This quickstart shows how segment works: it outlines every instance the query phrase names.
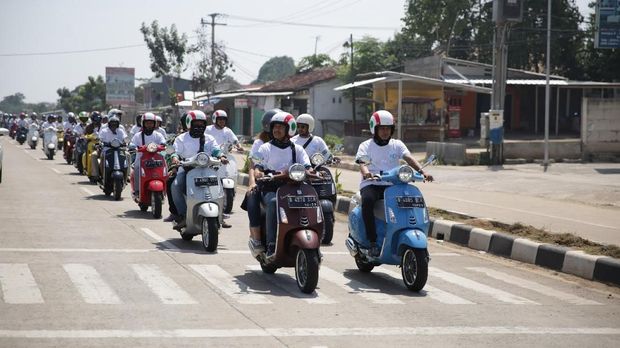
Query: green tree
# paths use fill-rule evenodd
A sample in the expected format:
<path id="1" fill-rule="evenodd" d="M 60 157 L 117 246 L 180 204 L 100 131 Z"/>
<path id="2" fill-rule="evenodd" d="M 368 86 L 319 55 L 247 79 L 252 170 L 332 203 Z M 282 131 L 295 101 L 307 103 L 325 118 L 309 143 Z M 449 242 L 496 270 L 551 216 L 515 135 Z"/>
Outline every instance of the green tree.
<path id="1" fill-rule="evenodd" d="M 291 57 L 285 56 L 280 56 L 271 58 L 261 66 L 257 79 L 252 83 L 264 83 L 272 81 L 276 81 L 281 79 L 295 74 L 296 70 L 294 61 Z"/>
<path id="2" fill-rule="evenodd" d="M 106 99 L 106 89 L 105 82 L 102 76 L 99 74 L 96 78 L 89 75 L 87 82 L 74 88 L 72 91 L 65 87 L 57 89 L 57 93 L 59 97 L 58 103 L 58 107 L 68 112 L 92 111 L 97 110 L 101 111 L 107 109 Z"/>
<path id="3" fill-rule="evenodd" d="M 25 95 L 19 92 L 12 95 L 6 96 L 0 102 L 0 109 L 4 112 L 11 113 L 15 114 L 26 110 L 26 104 L 24 103 Z"/>
<path id="4" fill-rule="evenodd" d="M 296 71 L 299 73 L 309 71 L 317 68 L 335 65 L 336 62 L 327 54 L 320 54 L 314 55 L 306 56 L 302 58 L 296 68 Z"/>
<path id="5" fill-rule="evenodd" d="M 168 99 L 171 106 L 176 105 L 176 91 L 174 85 L 174 79 L 179 78 L 181 73 L 186 69 L 185 58 L 191 52 L 191 48 L 188 44 L 188 39 L 186 34 L 179 34 L 174 24 L 169 28 L 159 26 L 158 21 L 154 20 L 148 27 L 143 21 L 140 30 L 149 49 L 151 62 L 150 68 L 157 77 L 165 76 L 171 78 L 172 86 L 165 85 L 169 91 Z"/>

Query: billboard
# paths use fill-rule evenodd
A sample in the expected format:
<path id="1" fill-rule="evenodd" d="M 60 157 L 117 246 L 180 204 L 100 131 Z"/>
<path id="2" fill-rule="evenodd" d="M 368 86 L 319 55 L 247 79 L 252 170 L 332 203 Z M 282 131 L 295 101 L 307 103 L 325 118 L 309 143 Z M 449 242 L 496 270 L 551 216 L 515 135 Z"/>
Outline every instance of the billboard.
<path id="1" fill-rule="evenodd" d="M 106 103 L 112 106 L 131 106 L 135 104 L 135 91 L 134 87 L 135 75 L 135 68 L 106 67 Z"/>
<path id="2" fill-rule="evenodd" d="M 598 0 L 596 8 L 596 21 L 595 44 L 595 48 L 620 48 L 620 0 Z"/>

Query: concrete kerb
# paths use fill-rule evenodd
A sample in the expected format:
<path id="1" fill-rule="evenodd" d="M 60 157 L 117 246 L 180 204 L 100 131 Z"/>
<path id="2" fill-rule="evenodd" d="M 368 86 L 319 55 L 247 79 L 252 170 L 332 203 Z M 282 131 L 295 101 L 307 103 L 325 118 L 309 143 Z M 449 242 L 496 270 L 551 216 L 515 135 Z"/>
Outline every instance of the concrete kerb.
<path id="1" fill-rule="evenodd" d="M 591 280 L 620 285 L 620 260 L 609 257 L 589 255 L 581 251 L 568 249 L 560 246 L 535 242 L 530 240 L 494 231 L 487 230 L 452 221 L 432 218 L 428 234 L 435 239 L 448 241 L 477 250 L 488 252 L 500 256 L 540 266 Z M 350 204 L 350 197 L 338 197 L 335 211 L 348 215 Z M 239 185 L 247 186 L 249 181 L 247 174 L 240 173 L 237 181 Z"/>

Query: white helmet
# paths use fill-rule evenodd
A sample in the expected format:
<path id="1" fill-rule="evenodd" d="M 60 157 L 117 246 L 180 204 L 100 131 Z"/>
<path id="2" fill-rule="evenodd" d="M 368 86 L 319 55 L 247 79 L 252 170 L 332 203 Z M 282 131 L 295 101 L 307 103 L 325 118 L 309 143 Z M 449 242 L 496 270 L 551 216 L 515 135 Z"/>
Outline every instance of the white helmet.
<path id="1" fill-rule="evenodd" d="M 193 110 L 189 112 L 188 113 L 186 119 L 186 125 L 189 130 L 191 127 L 191 122 L 195 120 L 204 120 L 206 123 L 207 117 L 203 111 L 199 110 Z"/>
<path id="2" fill-rule="evenodd" d="M 150 112 L 146 112 L 142 117 L 142 122 L 147 121 L 155 121 L 157 120 L 157 116 Z"/>
<path id="3" fill-rule="evenodd" d="M 307 124 L 309 128 L 309 132 L 312 133 L 314 129 L 315 122 L 313 116 L 309 114 L 305 113 L 300 115 L 299 115 L 296 120 L 297 124 Z"/>
<path id="4" fill-rule="evenodd" d="M 212 117 L 212 123 L 215 124 L 218 117 L 222 117 L 227 119 L 227 113 L 223 110 L 217 110 L 213 112 Z"/>
<path id="5" fill-rule="evenodd" d="M 375 128 L 378 126 L 391 126 L 394 130 L 394 117 L 389 111 L 385 110 L 378 110 L 371 115 L 369 122 L 369 126 L 371 134 L 375 135 Z"/>
<path id="6" fill-rule="evenodd" d="M 163 122 L 163 118 L 162 120 L 161 116 L 157 115 L 155 116 L 156 122 L 159 122 L 161 124 Z"/>
<path id="7" fill-rule="evenodd" d="M 273 130 L 273 125 L 277 123 L 285 125 L 289 137 L 294 136 L 297 130 L 297 124 L 295 120 L 294 116 L 287 112 L 281 111 L 274 114 L 270 121 L 270 132 L 274 131 Z"/>

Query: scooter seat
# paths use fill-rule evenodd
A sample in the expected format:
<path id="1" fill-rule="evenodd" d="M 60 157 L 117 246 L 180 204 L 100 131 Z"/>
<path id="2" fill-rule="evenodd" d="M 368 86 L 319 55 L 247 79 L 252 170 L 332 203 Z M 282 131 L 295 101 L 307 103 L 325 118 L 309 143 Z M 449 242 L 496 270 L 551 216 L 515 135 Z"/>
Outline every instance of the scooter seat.
<path id="1" fill-rule="evenodd" d="M 374 214 L 375 217 L 385 222 L 386 222 L 386 219 L 384 205 L 384 199 L 379 199 L 381 200 L 376 201 L 373 208 Z"/>

